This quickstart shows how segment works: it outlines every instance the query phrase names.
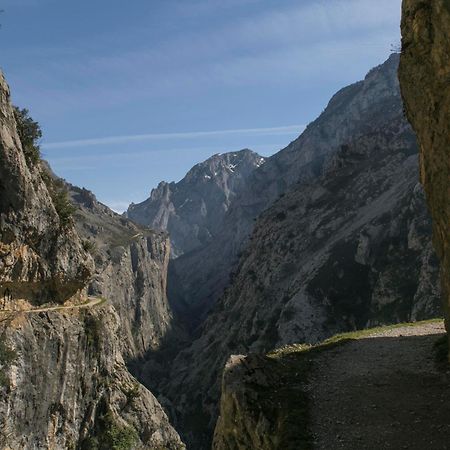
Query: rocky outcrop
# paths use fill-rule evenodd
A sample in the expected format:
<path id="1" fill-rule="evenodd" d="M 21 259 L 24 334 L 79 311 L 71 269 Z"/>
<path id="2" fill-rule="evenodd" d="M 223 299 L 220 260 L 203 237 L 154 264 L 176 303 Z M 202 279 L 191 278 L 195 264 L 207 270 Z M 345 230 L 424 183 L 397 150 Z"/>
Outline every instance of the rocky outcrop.
<path id="1" fill-rule="evenodd" d="M 399 55 L 394 54 L 382 65 L 371 70 L 364 80 L 344 88 L 335 95 L 319 118 L 310 124 L 302 135 L 283 150 L 271 157 L 260 167 L 253 171 L 239 197 L 233 203 L 223 221 L 220 234 L 210 243 L 176 259 L 171 268 L 187 305 L 194 309 L 195 316 L 202 316 L 202 312 L 207 311 L 222 294 L 224 289 L 229 283 L 230 272 L 237 261 L 254 226 L 254 219 L 279 197 L 299 183 L 307 183 L 319 177 L 325 164 L 341 146 L 357 138 L 374 132 L 396 118 L 403 109 L 397 77 Z"/>
<path id="2" fill-rule="evenodd" d="M 29 151 L 20 141 L 6 82 L 0 77 L 0 285 L 2 289 L 0 307 L 0 447 L 12 449 L 90 449 L 109 450 L 114 448 L 145 449 L 183 449 L 183 445 L 155 397 L 131 376 L 123 359 L 141 357 L 147 349 L 158 346 L 169 325 L 170 315 L 165 293 L 169 246 L 166 236 L 137 228 L 99 204 L 88 191 L 72 188 L 71 195 L 78 200 L 78 210 L 69 202 L 65 186 L 38 157 L 36 147 L 33 160 L 26 157 Z M 112 298 L 101 306 L 98 299 L 86 302 L 86 291 L 90 282 L 90 294 Z M 93 279 L 94 264 L 91 254 L 96 258 L 96 273 Z"/>
<path id="3" fill-rule="evenodd" d="M 264 163 L 265 159 L 253 151 L 246 149 L 241 151 L 215 155 L 203 162 L 194 166 L 180 182 L 176 183 L 161 182 L 156 189 L 152 190 L 150 198 L 139 204 L 131 204 L 126 214 L 129 218 L 138 223 L 160 230 L 169 231 L 172 247 L 172 256 L 176 257 L 208 244 L 217 234 L 221 232 L 223 219 L 233 201 L 246 186 L 250 174 Z"/>
<path id="4" fill-rule="evenodd" d="M 88 309 L 76 309 L 59 312 L 30 313 L 25 316 L 18 314 L 9 318 L 8 326 L 2 329 L 1 340 L 2 351 L 6 347 L 16 353 L 7 367 L 2 360 L 4 374 L 0 386 L 0 448 L 21 449 L 110 449 L 114 448 L 141 449 L 165 449 L 176 450 L 185 448 L 154 396 L 132 377 L 127 370 L 121 352 L 120 318 L 109 304 Z"/>
<path id="5" fill-rule="evenodd" d="M 179 430 L 195 448 L 206 448 L 217 412 L 220 372 L 230 354 L 268 351 L 276 346 L 298 342 L 314 343 L 336 333 L 382 324 L 419 320 L 439 316 L 440 310 L 438 282 L 439 268 L 431 244 L 431 227 L 418 177 L 418 149 L 414 134 L 404 118 L 397 85 L 393 93 L 394 101 L 385 100 L 391 107 L 384 123 L 379 123 L 379 129 L 367 124 L 365 135 L 358 133 L 337 148 L 323 161 L 321 174 L 298 183 L 260 215 L 229 286 L 199 331 L 200 337 L 175 359 L 170 380 L 161 386 L 162 392 L 173 401 L 182 413 Z M 198 422 L 193 425 L 194 410 L 204 412 L 195 416 Z M 198 361 L 190 366 L 192 360 Z"/>
<path id="6" fill-rule="evenodd" d="M 212 450 L 239 450 L 256 449 L 261 450 L 309 448 L 306 414 L 308 405 L 303 385 L 305 381 L 302 377 L 307 365 L 298 354 L 293 357 L 268 356 L 252 354 L 247 356 L 234 355 L 229 358 L 223 371 L 220 407 L 220 415 L 215 429 Z"/>
<path id="7" fill-rule="evenodd" d="M 89 279 L 93 266 L 91 257 L 84 250 L 72 224 L 62 222 L 60 218 L 44 181 L 42 169 L 38 163 L 33 166 L 27 164 L 17 130 L 16 123 L 10 100 L 10 92 L 3 75 L 0 73 L 0 282 L 1 296 L 7 288 L 15 301 L 24 300 L 33 304 L 45 301 L 63 302 L 79 294 Z"/>
<path id="8" fill-rule="evenodd" d="M 401 63 L 399 72 L 403 97 L 408 117 L 417 133 L 420 144 L 420 172 L 433 222 L 434 245 L 441 260 L 441 276 L 443 301 L 446 313 L 447 330 L 450 331 L 450 236 L 449 232 L 450 214 L 450 67 L 449 57 L 450 49 L 450 6 L 447 0 L 437 0 L 430 2 L 415 0 L 403 0 L 402 36 L 402 48 Z"/>
<path id="9" fill-rule="evenodd" d="M 168 236 L 164 233 L 137 226 L 129 220 L 117 214 L 99 202 L 91 192 L 74 186 L 68 185 L 71 200 L 77 207 L 74 217 L 76 228 L 85 245 L 94 257 L 96 270 L 89 287 L 90 294 L 105 297 L 112 303 L 120 318 L 123 353 L 128 362 L 141 358 L 150 350 L 157 350 L 172 326 L 172 313 L 166 296 L 167 276 L 170 248 Z"/>
<path id="10" fill-rule="evenodd" d="M 436 348 L 436 340 L 443 336 L 443 322 L 429 321 L 403 326 L 385 327 L 336 336 L 316 346 L 296 345 L 281 348 L 266 355 L 231 356 L 226 365 L 223 377 L 219 419 L 214 433 L 213 450 L 280 449 L 290 450 L 309 449 L 326 450 L 340 448 L 348 450 L 402 448 L 421 450 L 425 448 L 446 448 L 450 437 L 448 422 L 450 395 L 450 374 L 442 370 L 430 355 Z"/>

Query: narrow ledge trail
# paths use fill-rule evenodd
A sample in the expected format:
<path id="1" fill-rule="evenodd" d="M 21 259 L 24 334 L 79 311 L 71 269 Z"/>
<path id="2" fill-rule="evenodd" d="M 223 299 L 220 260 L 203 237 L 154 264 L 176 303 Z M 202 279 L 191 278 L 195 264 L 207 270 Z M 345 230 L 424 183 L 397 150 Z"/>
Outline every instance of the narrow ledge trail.
<path id="1" fill-rule="evenodd" d="M 445 331 L 441 321 L 378 331 L 357 340 L 350 341 L 324 352 L 314 359 L 307 388 L 310 401 L 310 427 L 314 449 L 377 450 L 392 449 L 433 450 L 450 449 L 450 367 L 439 367 L 436 362 L 436 343 Z"/>
<path id="2" fill-rule="evenodd" d="M 39 308 L 35 308 L 24 310 L 0 310 L 0 313 L 21 313 L 28 314 L 45 312 L 54 311 L 68 310 L 79 309 L 84 309 L 94 307 L 104 303 L 108 300 L 100 297 L 88 297 L 88 301 L 84 303 L 76 305 L 62 305 L 45 307 Z"/>

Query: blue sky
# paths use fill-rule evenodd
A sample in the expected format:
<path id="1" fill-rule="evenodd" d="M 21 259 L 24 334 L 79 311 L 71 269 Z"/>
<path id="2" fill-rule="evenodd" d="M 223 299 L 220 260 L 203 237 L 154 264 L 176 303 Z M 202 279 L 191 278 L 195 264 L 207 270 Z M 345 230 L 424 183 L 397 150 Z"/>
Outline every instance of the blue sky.
<path id="1" fill-rule="evenodd" d="M 400 0 L 131 0 L 103 0 L 70 2 L 58 0 L 0 0 L 2 27 L 0 31 L 0 64 L 11 86 L 15 103 L 30 110 L 43 129 L 42 151 L 56 172 L 72 183 L 91 189 L 99 199 L 117 210 L 122 210 L 131 202 L 143 201 L 160 180 L 178 181 L 191 166 L 215 153 L 251 148 L 265 155 L 273 154 L 299 135 L 305 125 L 317 116 L 338 89 L 363 77 L 368 70 L 388 58 L 392 45 L 399 44 Z"/>

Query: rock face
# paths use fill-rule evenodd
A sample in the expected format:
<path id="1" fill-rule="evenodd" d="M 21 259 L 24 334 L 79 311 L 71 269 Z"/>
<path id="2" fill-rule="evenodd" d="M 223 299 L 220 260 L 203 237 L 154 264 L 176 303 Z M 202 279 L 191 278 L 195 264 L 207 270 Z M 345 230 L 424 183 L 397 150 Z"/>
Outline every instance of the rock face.
<path id="1" fill-rule="evenodd" d="M 220 372 L 230 354 L 263 352 L 280 345 L 298 342 L 314 343 L 335 333 L 377 325 L 436 317 L 440 314 L 438 279 L 439 268 L 431 244 L 431 227 L 418 177 L 418 150 L 415 137 L 403 114 L 398 85 L 393 83 L 390 99 L 386 94 L 384 101 L 387 112 L 384 123 L 371 120 L 372 115 L 366 114 L 367 124 L 359 123 L 354 136 L 349 136 L 335 148 L 328 148 L 328 155 L 321 163 L 321 174 L 311 174 L 291 188 L 259 217 L 228 288 L 199 331 L 200 337 L 174 360 L 170 381 L 160 387 L 162 391 L 182 412 L 179 429 L 194 449 L 207 448 L 217 412 Z M 367 111 L 372 111 L 370 104 L 378 90 L 374 81 L 368 99 L 360 98 Z M 391 58 L 387 67 L 395 74 L 392 64 L 399 59 Z M 339 110 L 342 116 L 350 114 L 344 110 Z"/>
<path id="2" fill-rule="evenodd" d="M 278 448 L 303 448 L 301 440 L 296 440 L 295 445 L 286 447 L 288 433 L 298 433 L 300 426 L 295 426 L 294 422 L 286 421 L 287 416 L 296 412 L 282 394 L 288 379 L 289 369 L 286 364 L 282 366 L 278 362 L 261 355 L 234 355 L 229 358 L 223 371 L 220 407 L 220 416 L 215 429 L 212 449 L 217 450 L 244 450 L 249 449 L 270 450 Z M 290 385 L 292 399 L 293 385 Z M 293 428 L 290 430 L 286 429 L 286 425 Z M 276 402 L 273 401 L 276 396 Z"/>
<path id="3" fill-rule="evenodd" d="M 223 221 L 221 233 L 210 243 L 178 258 L 172 264 L 172 272 L 187 304 L 198 309 L 197 315 L 210 308 L 221 295 L 228 284 L 231 269 L 237 262 L 239 254 L 242 250 L 254 226 L 254 219 L 280 196 L 298 183 L 306 183 L 317 178 L 321 174 L 324 164 L 343 145 L 362 136 L 368 135 L 398 117 L 402 105 L 397 76 L 399 56 L 394 54 L 382 65 L 371 70 L 364 80 L 344 88 L 335 95 L 319 118 L 310 124 L 302 135 L 283 150 L 271 157 L 260 167 L 253 171 L 240 195 L 231 206 Z"/>
<path id="4" fill-rule="evenodd" d="M 91 257 L 83 250 L 80 240 L 71 224 L 62 224 L 43 178 L 43 174 L 39 164 L 31 167 L 27 164 L 17 130 L 13 110 L 10 103 L 10 93 L 4 77 L 0 73 L 0 255 L 0 285 L 2 297 L 5 289 L 9 289 L 15 300 L 25 300 L 33 304 L 51 300 L 57 302 L 63 302 L 80 293 L 90 276 L 93 266 Z"/>
<path id="5" fill-rule="evenodd" d="M 62 313 L 51 312 L 15 317 L 2 336 L 2 343 L 7 343 L 18 354 L 8 369 L 8 377 L 0 387 L 0 444 L 2 448 L 40 449 L 111 448 L 156 448 L 179 449 L 184 448 L 156 399 L 129 374 L 122 357 L 119 329 L 119 317 L 111 306 L 107 305 L 88 310 L 75 310 Z"/>
<path id="6" fill-rule="evenodd" d="M 55 187 L 61 185 L 41 161 L 27 162 L 17 131 L 7 85 L 2 76 L 0 80 L 0 283 L 2 300 L 0 308 L 0 448 L 33 450 L 38 449 L 90 449 L 109 450 L 114 448 L 145 449 L 180 449 L 185 448 L 155 397 L 131 376 L 123 359 L 138 358 L 149 348 L 158 346 L 168 327 L 170 316 L 165 294 L 166 276 L 169 248 L 166 236 L 140 229 L 102 207 L 89 192 L 73 188 L 71 193 L 81 205 L 75 216 L 82 240 L 75 229 L 73 218 L 65 216 L 60 206 L 69 207 L 64 197 L 55 197 Z M 89 282 L 91 294 L 112 297 L 105 305 L 83 304 Z M 36 304 L 64 303 L 57 312 L 44 305 L 36 312 Z M 95 254 L 97 271 L 93 280 L 94 263 L 90 253 Z"/>
<path id="7" fill-rule="evenodd" d="M 104 297 L 111 301 L 120 317 L 120 323 L 124 358 L 129 361 L 143 357 L 147 351 L 158 349 L 162 340 L 171 329 L 172 315 L 166 295 L 167 275 L 170 250 L 170 243 L 166 234 L 138 226 L 117 214 L 99 202 L 91 192 L 69 185 L 70 198 L 78 208 L 74 215 L 75 223 L 79 235 L 84 238 L 83 243 L 91 252 L 95 260 L 96 272 L 89 286 L 90 294 Z"/>
<path id="8" fill-rule="evenodd" d="M 417 133 L 420 144 L 420 167 L 421 179 L 426 192 L 428 204 L 433 220 L 434 245 L 441 260 L 441 274 L 443 301 L 446 313 L 447 330 L 450 330 L 450 236 L 449 232 L 450 216 L 450 102 L 450 62 L 448 57 L 450 50 L 450 6 L 448 1 L 442 0 L 427 2 L 416 0 L 404 0 L 403 5 L 402 34 L 402 54 L 399 74 L 407 115 Z"/>
<path id="9" fill-rule="evenodd" d="M 150 198 L 139 204 L 131 204 L 126 215 L 135 222 L 161 230 L 168 231 L 171 239 L 172 247 L 172 256 L 176 257 L 208 244 L 221 231 L 223 219 L 233 201 L 246 186 L 249 175 L 266 160 L 253 151 L 247 149 L 237 152 L 215 155 L 203 162 L 193 167 L 179 183 L 171 183 L 161 182 L 156 189 L 152 190 Z"/>
<path id="10" fill-rule="evenodd" d="M 120 321 L 118 315 L 111 306 L 106 305 L 91 309 L 30 314 L 25 317 L 17 316 L 2 334 L 2 342 L 13 348 L 17 356 L 7 369 L 7 377 L 0 387 L 0 447 L 14 449 L 64 449 L 87 448 L 109 449 L 113 448 L 180 449 L 184 447 L 156 399 L 129 374 L 121 354 Z"/>

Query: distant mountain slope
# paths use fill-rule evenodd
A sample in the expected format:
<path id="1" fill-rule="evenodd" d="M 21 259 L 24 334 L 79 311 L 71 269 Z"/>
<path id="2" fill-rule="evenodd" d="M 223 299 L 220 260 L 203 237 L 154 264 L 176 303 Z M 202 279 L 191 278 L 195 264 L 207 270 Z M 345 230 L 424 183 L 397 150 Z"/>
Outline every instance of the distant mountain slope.
<path id="1" fill-rule="evenodd" d="M 392 57 L 385 66 L 372 72 L 366 81 L 369 98 L 358 97 L 359 109 L 365 108 L 364 123 L 359 115 L 358 126 L 351 125 L 355 136 L 328 128 L 329 136 L 341 135 L 344 140 L 329 150 L 326 158 L 319 158 L 317 175 L 307 170 L 311 165 L 297 171 L 300 182 L 291 184 L 290 188 L 258 217 L 249 241 L 241 256 L 230 285 L 198 331 L 199 337 L 175 359 L 169 381 L 161 383 L 160 390 L 182 414 L 178 417 L 179 429 L 190 444 L 197 449 L 207 448 L 217 412 L 220 373 L 229 355 L 268 350 L 276 346 L 296 342 L 316 342 L 335 333 L 378 324 L 391 323 L 434 317 L 440 313 L 438 285 L 438 264 L 431 245 L 431 225 L 418 179 L 418 149 L 414 134 L 404 117 L 392 61 L 399 62 Z M 212 271 L 216 269 L 214 263 L 224 258 L 221 248 L 236 251 L 237 247 L 224 247 L 236 229 L 225 227 L 226 232 L 209 255 Z M 384 85 L 386 77 L 392 81 L 390 95 L 386 91 L 382 97 L 377 81 Z M 236 218 L 234 209 L 227 218 L 226 225 Z M 196 275 L 191 270 L 192 286 L 201 274 Z M 310 141 L 307 147 L 299 146 L 297 151 L 315 147 Z M 300 161 L 303 156 L 292 154 L 292 161 Z M 350 111 L 340 110 L 339 116 L 350 116 Z M 286 166 L 288 177 L 293 174 L 290 166 Z M 186 255 L 173 262 L 187 260 L 190 255 Z M 347 101 L 347 107 L 353 110 L 355 105 Z M 381 110 L 383 103 L 386 109 L 384 117 Z M 265 184 L 274 186 L 273 182 L 269 179 Z"/>
<path id="2" fill-rule="evenodd" d="M 230 271 L 237 261 L 238 255 L 252 230 L 254 225 L 254 219 L 280 196 L 298 183 L 305 183 L 313 180 L 320 176 L 325 163 L 344 144 L 375 131 L 395 120 L 402 114 L 403 105 L 401 100 L 397 73 L 399 55 L 393 54 L 385 63 L 371 70 L 363 81 L 358 82 L 339 91 L 331 100 L 319 118 L 310 124 L 302 135 L 283 150 L 267 159 L 263 165 L 252 172 L 238 198 L 232 204 L 221 225 L 221 231 L 214 240 L 206 245 L 176 259 L 171 265 L 171 271 L 186 304 L 192 308 L 195 316 L 200 316 L 213 305 L 228 284 Z"/>
<path id="3" fill-rule="evenodd" d="M 172 256 L 175 257 L 206 245 L 222 230 L 223 219 L 229 208 L 231 203 L 246 186 L 246 181 L 251 173 L 265 162 L 264 158 L 250 150 L 246 149 L 237 152 L 218 154 L 193 167 L 179 183 L 171 183 L 161 182 L 156 189 L 152 190 L 150 198 L 139 204 L 131 204 L 126 214 L 131 219 L 136 222 L 156 229 L 168 231 L 172 245 Z"/>

